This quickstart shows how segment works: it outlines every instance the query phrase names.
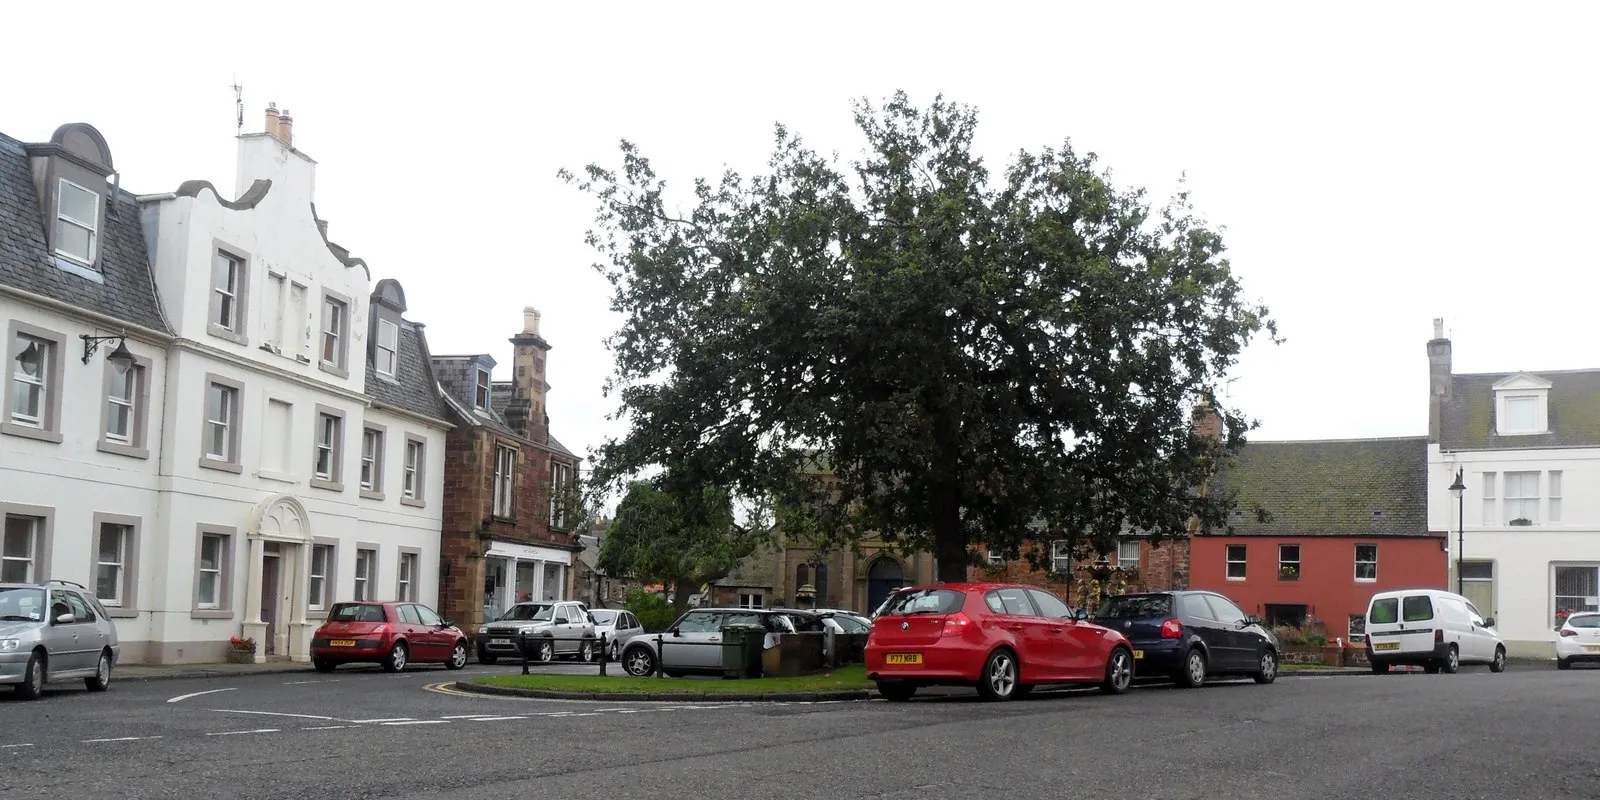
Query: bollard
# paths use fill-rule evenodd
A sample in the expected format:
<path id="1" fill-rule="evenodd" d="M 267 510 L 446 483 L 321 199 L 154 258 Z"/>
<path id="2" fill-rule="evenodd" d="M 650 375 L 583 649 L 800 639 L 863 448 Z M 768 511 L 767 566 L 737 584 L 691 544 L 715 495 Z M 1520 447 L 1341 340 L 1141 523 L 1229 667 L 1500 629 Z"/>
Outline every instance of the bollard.
<path id="1" fill-rule="evenodd" d="M 600 658 L 599 675 L 603 677 L 607 676 L 607 663 L 609 659 L 607 645 L 606 636 L 602 633 L 599 640 L 600 646 Z"/>
<path id="2" fill-rule="evenodd" d="M 529 674 L 528 652 L 526 642 L 527 635 L 525 629 L 518 632 L 518 647 L 521 658 L 521 672 L 524 676 Z"/>
<path id="3" fill-rule="evenodd" d="M 665 678 L 664 664 L 662 658 L 664 647 L 664 637 L 659 632 L 656 636 L 657 643 L 656 658 L 656 672 L 658 678 Z"/>

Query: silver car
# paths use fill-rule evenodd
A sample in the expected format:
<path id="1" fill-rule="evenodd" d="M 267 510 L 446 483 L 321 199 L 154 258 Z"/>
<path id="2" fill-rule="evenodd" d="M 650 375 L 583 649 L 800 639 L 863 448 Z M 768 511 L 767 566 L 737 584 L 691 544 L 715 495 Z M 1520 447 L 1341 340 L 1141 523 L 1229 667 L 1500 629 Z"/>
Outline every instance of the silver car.
<path id="1" fill-rule="evenodd" d="M 112 669 L 120 655 L 120 645 L 114 623 L 93 594 L 80 584 L 54 580 L 46 584 L 0 583 L 0 684 L 13 684 L 17 693 L 25 699 L 38 699 L 46 683 L 82 678 L 90 691 L 105 691 L 109 686 Z"/>
<path id="2" fill-rule="evenodd" d="M 615 661 L 619 659 L 622 647 L 633 636 L 644 633 L 644 629 L 636 616 L 630 610 L 596 609 L 590 612 L 595 624 L 596 634 L 606 642 L 608 660 Z"/>
<path id="3" fill-rule="evenodd" d="M 500 657 L 521 659 L 519 640 L 522 636 L 540 640 L 532 660 L 540 662 L 551 662 L 559 655 L 575 656 L 582 661 L 593 660 L 596 643 L 595 627 L 585 603 L 576 601 L 534 601 L 515 604 L 497 619 L 481 627 L 475 636 L 479 663 L 492 666 Z"/>
<path id="4" fill-rule="evenodd" d="M 628 675 L 643 677 L 653 675 L 658 668 L 667 676 L 675 677 L 690 673 L 720 673 L 723 669 L 721 644 L 723 627 L 732 626 L 759 626 L 768 632 L 764 647 L 771 648 L 776 640 L 772 634 L 797 632 L 787 612 L 764 609 L 732 608 L 709 608 L 688 611 L 665 632 L 659 635 L 659 653 L 657 633 L 637 635 L 624 643 L 620 661 Z"/>

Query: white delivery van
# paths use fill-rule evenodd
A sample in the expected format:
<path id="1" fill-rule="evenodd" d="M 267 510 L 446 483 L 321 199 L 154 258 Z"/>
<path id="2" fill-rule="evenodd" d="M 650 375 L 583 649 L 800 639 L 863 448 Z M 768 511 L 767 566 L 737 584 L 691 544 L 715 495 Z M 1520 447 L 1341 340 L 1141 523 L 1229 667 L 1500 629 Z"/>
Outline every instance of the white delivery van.
<path id="1" fill-rule="evenodd" d="M 1392 665 L 1419 665 L 1429 673 L 1455 673 L 1462 663 L 1488 664 L 1493 672 L 1503 672 L 1506 666 L 1506 646 L 1495 629 L 1493 618 L 1485 619 L 1466 597 L 1445 591 L 1426 589 L 1382 591 L 1371 598 L 1366 617 L 1366 654 L 1374 673 L 1387 673 Z"/>

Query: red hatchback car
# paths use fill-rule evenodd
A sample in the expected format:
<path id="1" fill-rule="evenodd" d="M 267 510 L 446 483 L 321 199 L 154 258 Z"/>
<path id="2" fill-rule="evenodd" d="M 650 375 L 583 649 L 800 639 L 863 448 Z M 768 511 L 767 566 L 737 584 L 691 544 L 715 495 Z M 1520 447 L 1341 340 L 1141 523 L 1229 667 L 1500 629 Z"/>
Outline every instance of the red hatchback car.
<path id="1" fill-rule="evenodd" d="M 465 634 L 425 605 L 406 602 L 340 602 L 333 606 L 326 621 L 314 633 L 311 645 L 311 661 L 318 671 L 331 672 L 341 663 L 380 663 L 388 672 L 400 672 L 410 663 L 444 663 L 450 670 L 462 669 L 467 663 L 468 646 Z"/>
<path id="2" fill-rule="evenodd" d="M 974 685 L 984 699 L 997 701 L 1025 695 L 1035 686 L 1097 682 L 1107 693 L 1122 694 L 1131 684 L 1134 663 L 1131 645 L 1121 633 L 1086 621 L 1086 612 L 1072 610 L 1065 601 L 1033 586 L 987 583 L 953 583 L 910 588 L 897 593 L 873 624 L 865 650 L 866 671 L 886 700 L 908 701 L 921 685 Z"/>

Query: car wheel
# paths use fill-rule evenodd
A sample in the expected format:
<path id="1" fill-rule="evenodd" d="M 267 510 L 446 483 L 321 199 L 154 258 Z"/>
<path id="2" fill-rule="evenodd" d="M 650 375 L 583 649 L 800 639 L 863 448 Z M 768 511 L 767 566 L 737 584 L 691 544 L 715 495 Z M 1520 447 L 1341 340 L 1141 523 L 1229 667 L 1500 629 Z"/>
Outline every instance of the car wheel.
<path id="1" fill-rule="evenodd" d="M 497 663 L 498 659 L 497 655 L 492 654 L 480 649 L 477 656 L 479 663 L 487 666 L 491 666 Z"/>
<path id="2" fill-rule="evenodd" d="M 102 651 L 99 657 L 95 675 L 84 679 L 86 687 L 90 692 L 105 692 L 109 687 L 111 678 L 112 660 L 110 651 Z"/>
<path id="3" fill-rule="evenodd" d="M 1571 661 L 1567 659 L 1558 658 L 1556 664 L 1558 670 L 1567 670 L 1571 668 Z"/>
<path id="4" fill-rule="evenodd" d="M 1258 670 L 1253 677 L 1258 684 L 1270 684 L 1274 682 L 1278 671 L 1278 660 L 1274 650 L 1267 648 L 1263 652 L 1260 658 Z"/>
<path id="5" fill-rule="evenodd" d="M 468 658 L 468 651 L 465 642 L 457 641 L 452 650 L 450 660 L 446 663 L 447 669 L 454 670 L 459 670 L 465 668 Z"/>
<path id="6" fill-rule="evenodd" d="M 1102 691 L 1111 694 L 1124 694 L 1130 687 L 1134 671 L 1132 653 L 1122 646 L 1117 646 L 1113 650 L 1107 663 L 1105 678 L 1101 685 Z"/>
<path id="7" fill-rule="evenodd" d="M 42 694 L 45 681 L 46 662 L 39 653 L 36 652 L 30 656 L 25 668 L 23 682 L 16 685 L 16 694 L 26 700 L 38 699 Z"/>
<path id="8" fill-rule="evenodd" d="M 622 660 L 624 671 L 635 677 L 648 677 L 654 674 L 656 667 L 656 659 L 648 648 L 640 646 L 631 648 L 625 652 Z"/>
<path id="9" fill-rule="evenodd" d="M 1018 685 L 1018 670 L 1016 656 L 1010 650 L 998 649 L 988 656 L 981 673 L 977 692 L 986 701 L 1004 701 L 1012 698 Z"/>
<path id="10" fill-rule="evenodd" d="M 404 642 L 397 642 L 393 646 L 383 664 L 384 671 L 395 673 L 403 671 L 407 665 L 408 655 L 408 648 Z"/>
<path id="11" fill-rule="evenodd" d="M 1386 674 L 1390 671 L 1388 663 L 1370 663 L 1371 671 L 1375 674 Z"/>
<path id="12" fill-rule="evenodd" d="M 581 643 L 578 656 L 578 661 L 583 662 L 589 662 L 595 660 L 594 655 L 594 645 L 592 641 L 586 639 Z"/>
<path id="13" fill-rule="evenodd" d="M 1459 671 L 1460 663 L 1458 646 L 1453 644 L 1448 647 L 1447 653 L 1440 667 L 1441 671 L 1447 674 L 1455 674 Z"/>
<path id="14" fill-rule="evenodd" d="M 890 702 L 905 702 L 910 700 L 918 688 L 914 685 L 903 682 L 891 682 L 879 681 L 876 685 L 878 693 L 886 700 Z"/>
<path id="15" fill-rule="evenodd" d="M 337 663 L 326 659 L 318 659 L 313 661 L 313 666 L 316 671 L 322 673 L 329 673 L 334 671 L 337 667 Z"/>
<path id="16" fill-rule="evenodd" d="M 537 654 L 537 661 L 541 663 L 549 663 L 553 661 L 555 657 L 555 647 L 553 641 L 547 639 L 541 642 Z"/>
<path id="17" fill-rule="evenodd" d="M 1184 662 L 1184 666 L 1178 674 L 1178 684 L 1185 688 L 1199 688 L 1205 683 L 1207 660 L 1204 654 L 1199 647 L 1194 647 L 1189 650 Z"/>
<path id="18" fill-rule="evenodd" d="M 1500 673 L 1505 671 L 1507 664 L 1507 656 L 1504 647 L 1497 646 L 1490 666 L 1491 672 Z"/>

